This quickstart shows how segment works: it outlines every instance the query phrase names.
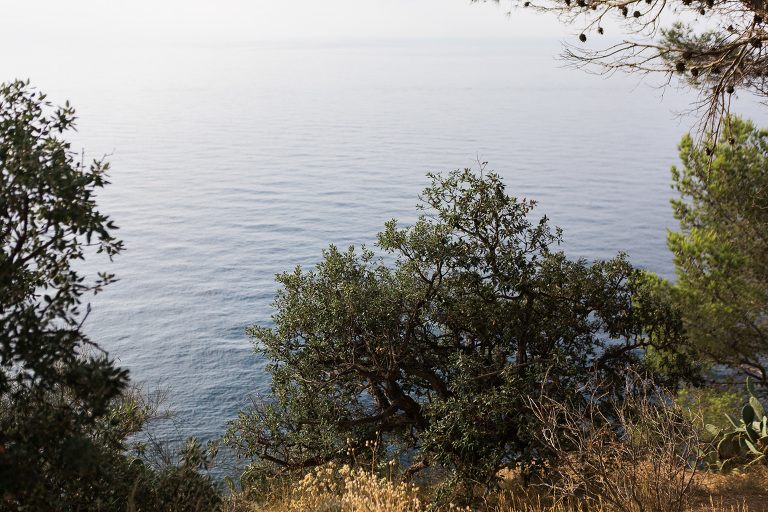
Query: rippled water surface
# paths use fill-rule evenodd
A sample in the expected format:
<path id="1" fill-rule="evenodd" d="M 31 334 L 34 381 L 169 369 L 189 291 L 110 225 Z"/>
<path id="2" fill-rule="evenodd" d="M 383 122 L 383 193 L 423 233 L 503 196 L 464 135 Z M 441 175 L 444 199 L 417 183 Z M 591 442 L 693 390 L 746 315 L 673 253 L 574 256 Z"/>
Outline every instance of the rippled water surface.
<path id="1" fill-rule="evenodd" d="M 31 47 L 0 62 L 2 79 L 29 78 L 55 102 L 71 101 L 81 118 L 73 146 L 85 149 L 87 159 L 109 155 L 112 183 L 99 197 L 100 208 L 115 219 L 128 249 L 110 265 L 93 258 L 86 268 L 113 271 L 121 279 L 92 300 L 93 311 L 86 324 L 90 334 L 132 371 L 135 380 L 170 387 L 170 405 L 179 412 L 186 431 L 207 439 L 218 435 L 252 389 L 267 389 L 264 362 L 257 359 L 243 330 L 247 324 L 269 324 L 275 273 L 318 262 L 327 245 L 372 244 L 386 219 L 413 222 L 418 193 L 428 184 L 426 173 L 476 166 L 479 158 L 503 176 L 511 194 L 539 200 L 538 212 L 565 230 L 565 249 L 572 257 L 607 258 L 625 250 L 634 264 L 672 277 L 672 263 L 665 244 L 666 229 L 676 227 L 669 206 L 669 167 L 676 163 L 679 138 L 694 125 L 691 117 L 678 121 L 672 112 L 685 109 L 693 97 L 671 89 L 664 93 L 620 75 L 608 80 L 559 66 L 557 44 L 512 39 L 476 41 L 407 41 L 291 43 L 232 46 L 78 48 L 74 51 Z M 740 113 L 765 121 L 762 109 L 745 102 Z"/>

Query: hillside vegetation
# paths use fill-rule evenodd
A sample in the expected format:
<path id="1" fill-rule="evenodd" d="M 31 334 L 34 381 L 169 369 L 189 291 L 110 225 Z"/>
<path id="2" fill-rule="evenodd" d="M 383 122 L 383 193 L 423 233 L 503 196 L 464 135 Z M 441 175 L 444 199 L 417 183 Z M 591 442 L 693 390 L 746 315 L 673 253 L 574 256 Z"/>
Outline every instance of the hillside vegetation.
<path id="1" fill-rule="evenodd" d="M 81 329 L 88 310 L 82 303 L 114 279 L 108 272 L 89 277 L 78 272 L 77 260 L 121 253 L 113 221 L 99 212 L 93 195 L 106 184 L 107 162 L 80 163 L 65 138 L 75 124 L 70 106 L 55 108 L 25 82 L 0 86 L 0 481 L 1 511 L 169 511 L 248 510 L 419 511 L 423 510 L 681 512 L 688 510 L 766 510 L 768 436 L 766 355 L 767 133 L 738 118 L 725 118 L 721 138 L 698 145 L 686 136 L 681 145 L 682 168 L 673 168 L 674 186 L 681 195 L 672 204 L 682 230 L 668 236 L 679 277 L 673 284 L 631 264 L 623 253 L 605 262 L 571 258 L 558 249 L 563 233 L 536 213 L 536 201 L 509 195 L 501 177 L 484 166 L 434 176 L 420 197 L 421 218 L 409 227 L 390 221 L 379 235 L 376 250 L 329 247 L 316 267 L 279 274 L 273 326 L 249 326 L 256 353 L 269 362 L 270 390 L 253 398 L 218 441 L 204 445 L 192 438 L 173 451 L 145 430 L 165 415 L 157 399 L 130 385 L 128 374 Z M 247 469 L 216 481 L 210 474 L 227 449 L 239 457 Z"/>

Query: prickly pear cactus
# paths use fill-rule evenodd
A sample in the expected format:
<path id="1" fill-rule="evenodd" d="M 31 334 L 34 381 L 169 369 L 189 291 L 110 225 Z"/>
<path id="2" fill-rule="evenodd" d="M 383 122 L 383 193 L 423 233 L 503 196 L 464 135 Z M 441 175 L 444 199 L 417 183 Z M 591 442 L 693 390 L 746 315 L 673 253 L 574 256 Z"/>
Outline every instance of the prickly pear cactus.
<path id="1" fill-rule="evenodd" d="M 736 469 L 743 468 L 757 464 L 764 464 L 768 462 L 768 419 L 765 409 L 758 399 L 754 384 L 748 376 L 747 381 L 747 389 L 750 396 L 749 401 L 741 410 L 741 416 L 738 420 L 729 414 L 725 414 L 730 424 L 725 430 L 710 424 L 706 425 L 706 429 L 718 439 L 716 443 L 716 450 L 707 454 L 702 454 L 702 459 L 710 468 L 723 472 L 730 472 Z"/>

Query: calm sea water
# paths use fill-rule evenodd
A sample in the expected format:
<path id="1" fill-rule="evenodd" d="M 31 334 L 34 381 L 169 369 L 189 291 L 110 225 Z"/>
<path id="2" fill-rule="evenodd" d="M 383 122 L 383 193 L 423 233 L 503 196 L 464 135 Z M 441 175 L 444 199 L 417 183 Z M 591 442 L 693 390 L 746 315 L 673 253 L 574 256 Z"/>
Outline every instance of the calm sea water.
<path id="1" fill-rule="evenodd" d="M 565 230 L 565 249 L 572 257 L 609 258 L 624 250 L 634 264 L 672 278 L 673 268 L 665 243 L 666 229 L 675 227 L 668 201 L 671 196 L 669 167 L 677 162 L 676 145 L 695 119 L 678 120 L 672 112 L 684 110 L 693 97 L 671 89 L 664 95 L 633 77 L 617 76 L 607 80 L 560 66 L 554 42 L 509 39 L 292 43 L 227 46 L 189 46 L 52 49 L 31 47 L 7 54 L 0 65 L 2 79 L 29 78 L 55 102 L 71 101 L 81 118 L 73 147 L 84 149 L 87 160 L 109 155 L 112 183 L 99 197 L 100 208 L 118 222 L 127 250 L 112 263 L 90 259 L 85 269 L 114 271 L 121 280 L 93 299 L 87 332 L 150 388 L 168 386 L 170 405 L 179 412 L 184 432 L 206 439 L 218 436 L 252 389 L 267 390 L 268 380 L 243 331 L 247 324 L 269 324 L 276 273 L 317 263 L 327 245 L 371 244 L 384 222 L 394 217 L 407 224 L 416 218 L 417 195 L 428 183 L 425 173 L 477 166 L 480 159 L 503 176 L 511 194 L 539 200 L 538 212 Z M 746 101 L 739 112 L 768 124 L 764 110 Z"/>

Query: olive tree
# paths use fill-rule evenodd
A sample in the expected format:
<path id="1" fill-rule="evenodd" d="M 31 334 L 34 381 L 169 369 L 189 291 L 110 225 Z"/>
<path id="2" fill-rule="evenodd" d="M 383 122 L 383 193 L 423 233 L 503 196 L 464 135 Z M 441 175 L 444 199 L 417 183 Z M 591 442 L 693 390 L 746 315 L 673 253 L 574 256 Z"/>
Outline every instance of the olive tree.
<path id="1" fill-rule="evenodd" d="M 271 391 L 267 396 L 253 395 L 252 406 L 243 410 L 228 431 L 228 441 L 245 457 L 253 457 L 257 468 L 267 473 L 300 470 L 331 460 L 360 460 L 371 455 L 371 446 L 388 457 L 397 456 L 405 466 L 405 478 L 430 465 L 438 465 L 464 481 L 491 483 L 500 467 L 532 464 L 543 455 L 538 423 L 526 400 L 543 389 L 551 398 L 579 396 L 579 389 L 592 378 L 613 379 L 628 365 L 639 363 L 651 348 L 668 368 L 680 367 L 687 357 L 674 349 L 683 339 L 676 310 L 651 290 L 649 275 L 633 268 L 622 254 L 609 261 L 572 260 L 554 249 L 561 240 L 561 230 L 550 228 L 547 218 L 530 219 L 536 202 L 509 196 L 498 174 L 466 170 L 432 177 L 432 185 L 423 192 L 421 207 L 426 211 L 413 226 L 401 227 L 393 219 L 379 235 L 377 246 L 394 256 L 390 265 L 367 249 L 342 251 L 330 246 L 315 270 L 296 269 L 276 277 L 282 287 L 275 299 L 274 325 L 249 327 L 256 352 L 270 361 Z"/>

